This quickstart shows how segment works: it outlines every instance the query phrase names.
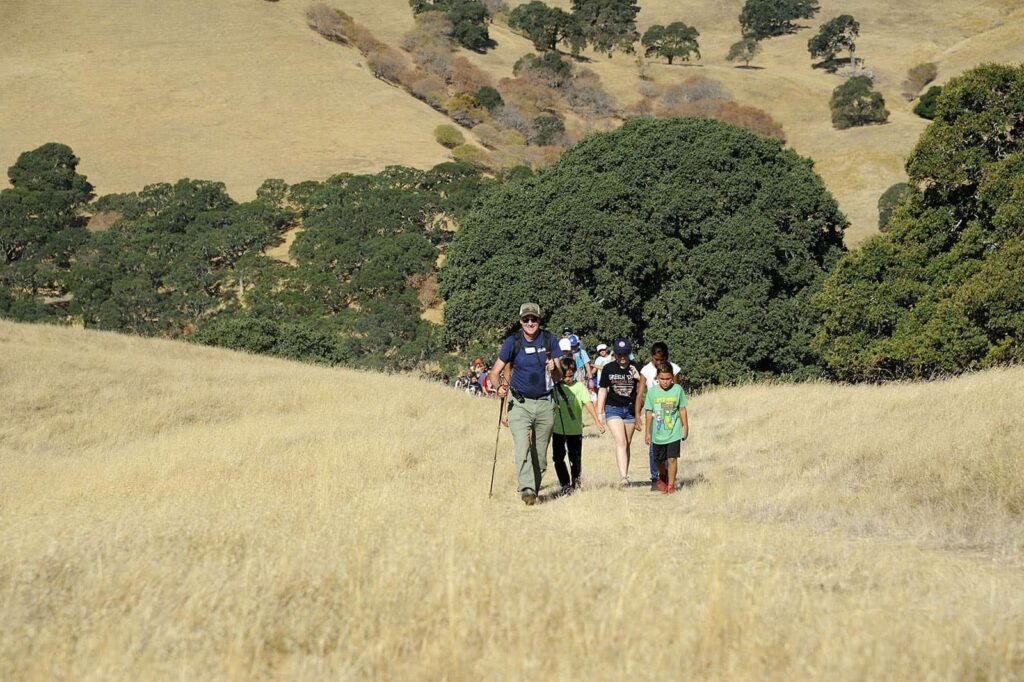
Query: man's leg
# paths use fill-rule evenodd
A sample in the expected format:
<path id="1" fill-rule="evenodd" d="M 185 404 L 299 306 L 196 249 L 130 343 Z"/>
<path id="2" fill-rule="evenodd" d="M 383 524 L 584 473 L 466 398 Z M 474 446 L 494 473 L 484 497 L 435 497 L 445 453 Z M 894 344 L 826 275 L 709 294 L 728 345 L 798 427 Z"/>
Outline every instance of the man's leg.
<path id="1" fill-rule="evenodd" d="M 531 401 L 527 400 L 527 404 L 533 403 L 534 452 L 533 456 L 535 480 L 535 490 L 539 492 L 547 464 L 547 450 L 553 429 L 555 419 L 553 402 L 549 400 L 543 400 Z"/>
<path id="2" fill-rule="evenodd" d="M 531 412 L 527 407 L 528 401 L 524 403 L 516 402 L 510 406 L 508 414 L 509 428 L 512 434 L 514 445 L 514 459 L 518 482 L 518 488 L 521 495 L 527 491 L 536 493 L 530 455 L 530 447 L 531 443 L 530 430 L 532 420 Z"/>

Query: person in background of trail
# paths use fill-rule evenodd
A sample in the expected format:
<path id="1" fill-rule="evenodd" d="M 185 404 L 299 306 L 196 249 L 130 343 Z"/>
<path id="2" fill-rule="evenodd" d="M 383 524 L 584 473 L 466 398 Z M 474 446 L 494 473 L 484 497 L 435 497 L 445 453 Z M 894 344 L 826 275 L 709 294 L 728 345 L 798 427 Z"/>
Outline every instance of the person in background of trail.
<path id="1" fill-rule="evenodd" d="M 564 356 L 561 360 L 562 366 L 562 383 L 555 386 L 554 397 L 557 412 L 553 430 L 552 443 L 552 460 L 564 495 L 580 487 L 582 446 L 583 410 L 587 409 L 601 433 L 605 433 L 605 426 L 600 420 L 584 384 L 575 379 L 575 362 L 570 358 Z M 569 468 L 564 462 L 568 454 Z"/>
<path id="2" fill-rule="evenodd" d="M 597 412 L 604 415 L 604 419 L 616 442 L 616 456 L 620 477 L 620 486 L 627 487 L 630 483 L 628 473 L 630 457 L 630 443 L 636 423 L 639 419 L 636 399 L 638 391 L 637 387 L 642 381 L 638 366 L 630 360 L 632 346 L 629 340 L 621 337 L 613 342 L 614 361 L 603 366 L 599 387 Z"/>
<path id="3" fill-rule="evenodd" d="M 646 413 L 645 442 L 651 445 L 657 464 L 658 476 L 656 490 L 670 494 L 674 493 L 678 462 L 682 441 L 686 439 L 689 431 L 686 396 L 681 386 L 676 383 L 676 373 L 670 363 L 661 363 L 657 366 L 656 383 L 646 393 L 644 408 Z"/>
<path id="4" fill-rule="evenodd" d="M 663 363 L 669 363 L 676 378 L 676 383 L 680 383 L 679 377 L 681 370 L 679 366 L 669 361 L 669 353 L 667 344 L 663 342 L 655 342 L 651 347 L 651 360 L 641 368 L 641 374 L 644 378 L 637 397 L 637 411 L 643 417 L 643 407 L 646 393 L 657 383 L 658 366 Z M 659 478 L 659 471 L 655 457 L 655 449 L 652 443 L 649 449 L 649 464 L 651 484 L 651 491 L 656 492 L 661 489 L 656 485 Z M 638 427 L 643 429 L 643 423 L 639 422 Z"/>
<path id="5" fill-rule="evenodd" d="M 593 366 L 597 375 L 598 382 L 600 379 L 601 368 L 613 360 L 607 345 L 603 343 L 599 343 L 596 347 L 597 356 L 593 362 Z"/>
<path id="6" fill-rule="evenodd" d="M 589 356 L 583 347 L 580 341 L 571 328 L 567 327 L 563 331 L 563 338 L 568 340 L 570 350 L 575 361 L 575 365 L 576 381 L 585 382 L 589 385 L 593 377 L 593 370 Z"/>
<path id="7" fill-rule="evenodd" d="M 491 384 L 497 386 L 497 395 L 503 398 L 509 394 L 507 421 L 513 437 L 519 492 L 526 505 L 536 504 L 546 466 L 546 453 L 554 422 L 554 408 L 551 395 L 555 383 L 561 380 L 561 364 L 554 362 L 563 356 L 554 335 L 541 328 L 541 311 L 536 303 L 525 303 L 520 307 L 519 316 L 520 330 L 505 339 L 490 373 Z M 511 375 L 507 385 L 500 379 L 507 365 L 511 365 Z"/>

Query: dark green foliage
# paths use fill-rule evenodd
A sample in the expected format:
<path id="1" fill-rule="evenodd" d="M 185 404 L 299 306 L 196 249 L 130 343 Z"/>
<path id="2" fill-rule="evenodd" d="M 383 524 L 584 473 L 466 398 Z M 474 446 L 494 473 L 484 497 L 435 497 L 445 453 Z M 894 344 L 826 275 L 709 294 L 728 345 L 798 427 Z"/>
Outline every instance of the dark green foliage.
<path id="1" fill-rule="evenodd" d="M 610 58 L 615 49 L 630 54 L 634 53 L 634 45 L 639 38 L 636 26 L 636 17 L 640 8 L 634 0 L 572 0 L 571 7 L 574 15 L 578 20 L 588 43 L 599 51 L 606 52 Z"/>
<path id="2" fill-rule="evenodd" d="M 932 86 L 922 95 L 919 101 L 914 107 L 913 112 L 924 119 L 931 120 L 935 119 L 936 106 L 938 98 L 942 91 L 942 86 Z"/>
<path id="3" fill-rule="evenodd" d="M 531 40 L 538 51 L 554 51 L 560 41 L 568 44 L 573 54 L 577 54 L 586 46 L 586 39 L 582 28 L 576 16 L 566 12 L 560 8 L 551 7 L 539 0 L 534 0 L 528 3 L 515 7 L 507 18 L 509 27 L 524 34 Z"/>
<path id="4" fill-rule="evenodd" d="M 555 115 L 545 114 L 535 118 L 533 121 L 533 128 L 534 132 L 533 137 L 529 140 L 531 144 L 540 145 L 547 145 L 554 144 L 559 136 L 566 130 L 563 121 Z"/>
<path id="5" fill-rule="evenodd" d="M 74 297 L 71 311 L 80 316 L 87 327 L 174 336 L 188 333 L 203 318 L 227 306 L 235 305 L 238 278 L 247 259 L 275 242 L 294 216 L 265 197 L 240 205 L 227 195 L 223 183 L 183 179 L 172 185 L 164 183 L 149 186 L 139 193 L 106 196 L 96 205 L 121 212 L 121 220 L 109 230 L 95 234 L 81 250 L 67 280 Z"/>
<path id="6" fill-rule="evenodd" d="M 850 66 L 854 66 L 855 62 L 854 54 L 856 47 L 855 42 L 859 34 L 859 23 L 851 15 L 843 14 L 826 22 L 820 27 L 819 32 L 808 41 L 808 49 L 811 57 L 815 59 L 819 58 L 826 62 L 832 62 L 840 51 L 848 50 L 850 54 Z"/>
<path id="7" fill-rule="evenodd" d="M 452 37 L 462 46 L 472 50 L 481 51 L 492 45 L 487 26 L 488 14 L 484 5 L 478 0 L 409 0 L 414 14 L 431 11 L 439 11 L 444 13 L 452 24 Z"/>
<path id="8" fill-rule="evenodd" d="M 641 44 L 645 49 L 645 56 L 649 57 L 653 55 L 666 58 L 670 66 L 676 57 L 686 62 L 693 56 L 700 60 L 699 45 L 698 41 L 699 33 L 697 29 L 689 26 L 682 22 L 673 22 L 667 26 L 653 25 L 645 32 L 641 40 Z"/>
<path id="9" fill-rule="evenodd" d="M 43 297 L 59 297 L 66 293 L 67 271 L 77 250 L 88 238 L 80 211 L 92 197 L 92 187 L 84 176 L 76 172 L 78 159 L 67 145 L 49 143 L 19 156 L 17 162 L 7 170 L 11 187 L 0 191 L 0 316 L 24 320 L 54 319 L 58 313 L 43 305 Z"/>
<path id="10" fill-rule="evenodd" d="M 743 36 L 760 40 L 796 32 L 800 27 L 795 24 L 798 19 L 812 19 L 820 8 L 818 0 L 746 0 L 739 18 Z"/>
<path id="11" fill-rule="evenodd" d="M 281 357 L 294 360 L 325 364 L 335 364 L 347 360 L 334 330 L 320 329 L 310 323 L 294 322 L 281 322 L 271 318 L 255 317 L 244 314 L 218 316 L 212 319 L 190 337 L 193 341 L 203 344 Z"/>
<path id="12" fill-rule="evenodd" d="M 485 108 L 489 111 L 492 111 L 504 103 L 500 93 L 494 88 L 490 86 L 482 86 L 477 91 L 473 97 L 477 104 Z"/>
<path id="13" fill-rule="evenodd" d="M 840 129 L 871 124 L 885 123 L 888 119 L 889 112 L 886 108 L 883 96 L 873 89 L 871 79 L 866 76 L 856 76 L 839 85 L 833 92 L 830 103 L 832 123 L 835 128 Z"/>
<path id="14" fill-rule="evenodd" d="M 935 120 L 923 134 L 906 165 L 912 184 L 925 188 L 893 214 L 887 233 L 872 239 L 845 258 L 826 283 L 816 302 L 824 316 L 815 343 L 837 377 L 853 380 L 926 377 L 1024 360 L 1024 89 L 1024 67 L 984 65 L 950 81 L 938 100 Z"/>
<path id="15" fill-rule="evenodd" d="M 518 76 L 530 75 L 543 81 L 552 87 L 562 87 L 572 79 L 572 66 L 556 52 L 545 52 L 541 57 L 531 54 L 525 55 L 516 61 L 513 67 L 513 75 Z"/>
<path id="16" fill-rule="evenodd" d="M 445 300 L 445 339 L 450 348 L 463 349 L 475 342 L 495 343 L 523 300 L 538 300 L 554 329 L 568 324 L 592 341 L 624 334 L 641 343 L 665 339 L 689 381 L 698 384 L 735 381 L 751 375 L 815 373 L 810 341 L 814 321 L 805 301 L 841 253 L 845 220 L 809 162 L 776 142 L 719 122 L 688 118 L 667 120 L 632 120 L 613 133 L 592 135 L 565 154 L 560 161 L 529 178 L 498 186 L 463 223 L 441 272 L 441 291 Z"/>
<path id="17" fill-rule="evenodd" d="M 886 190 L 880 197 L 878 201 L 879 220 L 878 225 L 881 232 L 886 232 L 895 209 L 907 202 L 911 199 L 916 192 L 915 188 L 911 185 L 907 183 L 895 183 Z"/>

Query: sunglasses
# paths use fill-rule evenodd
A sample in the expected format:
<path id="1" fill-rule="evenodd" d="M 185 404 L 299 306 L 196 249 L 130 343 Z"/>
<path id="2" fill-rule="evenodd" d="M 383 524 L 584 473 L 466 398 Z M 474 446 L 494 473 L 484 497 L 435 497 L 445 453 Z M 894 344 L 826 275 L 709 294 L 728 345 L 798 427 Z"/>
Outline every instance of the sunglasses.
<path id="1" fill-rule="evenodd" d="M 539 323 L 540 319 L 535 316 L 526 316 L 521 318 L 520 317 L 520 322 L 525 323 Z"/>

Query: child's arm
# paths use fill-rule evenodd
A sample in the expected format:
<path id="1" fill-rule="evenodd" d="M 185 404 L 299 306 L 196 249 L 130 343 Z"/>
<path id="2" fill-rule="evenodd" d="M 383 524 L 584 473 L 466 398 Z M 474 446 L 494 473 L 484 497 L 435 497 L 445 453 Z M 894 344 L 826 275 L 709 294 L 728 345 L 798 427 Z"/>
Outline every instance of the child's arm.
<path id="1" fill-rule="evenodd" d="M 646 422 L 644 426 L 645 436 L 645 444 L 649 445 L 651 444 L 652 436 L 651 434 L 653 421 L 652 417 L 653 413 L 651 410 L 646 410 Z"/>
<path id="2" fill-rule="evenodd" d="M 593 402 L 588 400 L 584 403 L 587 409 L 591 415 L 594 422 L 597 427 L 602 434 L 605 432 L 605 426 L 598 416 L 598 413 L 595 407 Z"/>
<path id="3" fill-rule="evenodd" d="M 682 419 L 683 435 L 683 440 L 687 439 L 689 434 L 688 415 L 686 407 L 682 407 L 680 411 L 681 421 Z"/>

